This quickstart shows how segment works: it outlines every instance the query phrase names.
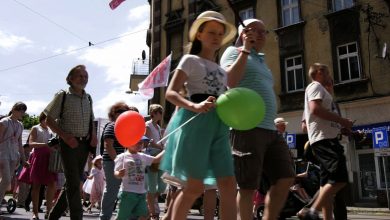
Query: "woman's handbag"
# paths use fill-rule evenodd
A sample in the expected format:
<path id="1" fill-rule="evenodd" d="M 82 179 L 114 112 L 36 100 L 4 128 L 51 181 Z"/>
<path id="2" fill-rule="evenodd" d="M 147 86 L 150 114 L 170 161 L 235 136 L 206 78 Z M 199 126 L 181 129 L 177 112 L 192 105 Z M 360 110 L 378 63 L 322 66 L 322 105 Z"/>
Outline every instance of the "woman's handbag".
<path id="1" fill-rule="evenodd" d="M 59 150 L 55 149 L 54 148 L 50 155 L 49 162 L 48 170 L 51 172 L 60 173 L 64 172 L 63 171 L 61 156 Z"/>

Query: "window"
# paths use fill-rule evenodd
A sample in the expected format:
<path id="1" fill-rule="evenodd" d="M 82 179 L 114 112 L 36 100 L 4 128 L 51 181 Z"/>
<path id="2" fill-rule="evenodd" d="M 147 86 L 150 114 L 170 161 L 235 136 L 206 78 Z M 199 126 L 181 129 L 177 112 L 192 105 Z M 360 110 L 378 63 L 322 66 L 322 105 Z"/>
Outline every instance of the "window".
<path id="1" fill-rule="evenodd" d="M 354 0 L 332 0 L 333 11 L 337 11 L 352 7 L 353 5 L 354 7 Z"/>
<path id="2" fill-rule="evenodd" d="M 299 22 L 300 18 L 299 13 L 299 7 L 298 0 L 281 0 L 282 18 L 282 25 L 285 26 L 291 25 Z"/>
<path id="3" fill-rule="evenodd" d="M 360 74 L 361 76 L 360 69 L 358 47 L 356 42 L 355 42 L 343 45 L 337 47 L 337 54 L 338 62 L 339 78 L 340 82 L 351 81 L 353 80 L 360 79 Z"/>
<path id="4" fill-rule="evenodd" d="M 252 7 L 248 8 L 246 8 L 242 10 L 239 11 L 239 15 L 242 20 L 251 19 L 249 18 L 254 18 L 254 12 Z"/>
<path id="5" fill-rule="evenodd" d="M 286 88 L 287 92 L 292 92 L 305 89 L 304 88 L 304 80 L 302 60 L 302 55 L 297 55 L 299 56 L 290 57 L 285 59 L 285 70 Z"/>

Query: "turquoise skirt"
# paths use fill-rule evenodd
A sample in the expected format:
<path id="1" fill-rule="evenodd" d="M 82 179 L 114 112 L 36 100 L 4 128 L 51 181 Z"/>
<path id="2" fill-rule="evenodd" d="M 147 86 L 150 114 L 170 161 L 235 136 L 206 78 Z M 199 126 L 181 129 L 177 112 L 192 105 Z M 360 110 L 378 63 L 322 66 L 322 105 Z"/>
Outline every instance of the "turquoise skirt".
<path id="1" fill-rule="evenodd" d="M 204 184 L 211 185 L 215 185 L 217 177 L 226 177 L 234 175 L 233 164 L 233 159 L 229 142 L 229 129 L 219 118 L 214 109 L 207 113 L 201 113 L 188 123 L 171 135 L 167 140 L 165 153 L 160 165 L 160 169 L 165 170 L 167 174 L 184 182 L 189 178 L 202 180 Z M 167 128 L 166 135 L 175 129 L 197 114 L 191 111 L 184 109 L 179 109 L 171 119 Z"/>

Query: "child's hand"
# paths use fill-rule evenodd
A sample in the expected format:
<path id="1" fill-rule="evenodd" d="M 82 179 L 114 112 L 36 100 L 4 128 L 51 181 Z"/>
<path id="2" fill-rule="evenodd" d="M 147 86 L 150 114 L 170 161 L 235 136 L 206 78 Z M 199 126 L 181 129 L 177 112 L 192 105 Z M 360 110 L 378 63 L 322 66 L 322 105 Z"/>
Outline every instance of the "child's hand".
<path id="1" fill-rule="evenodd" d="M 200 103 L 195 104 L 194 107 L 194 111 L 198 113 L 206 113 L 211 109 L 215 107 L 215 104 L 216 98 L 212 96 L 209 96 L 206 100 Z"/>
<path id="2" fill-rule="evenodd" d="M 125 175 L 125 169 L 123 169 L 125 168 L 121 169 L 117 171 L 116 170 L 116 175 L 121 178 Z"/>

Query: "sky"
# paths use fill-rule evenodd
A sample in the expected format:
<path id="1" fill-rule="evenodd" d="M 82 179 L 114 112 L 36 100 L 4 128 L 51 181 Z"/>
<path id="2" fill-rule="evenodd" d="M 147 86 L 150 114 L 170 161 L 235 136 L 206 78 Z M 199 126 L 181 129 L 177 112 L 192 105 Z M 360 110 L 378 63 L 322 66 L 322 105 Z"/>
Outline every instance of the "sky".
<path id="1" fill-rule="evenodd" d="M 130 75 L 132 71 L 132 62 L 141 57 L 142 49 L 148 54 L 149 49 L 146 43 L 146 32 L 150 22 L 149 18 L 150 10 L 147 0 L 127 0 L 114 10 L 109 7 L 109 0 L 0 0 L 0 115 L 4 115 L 9 112 L 15 102 L 22 101 L 27 105 L 27 113 L 31 115 L 39 115 L 59 90 L 68 88 L 65 79 L 70 69 L 79 64 L 85 65 L 89 74 L 89 80 L 86 90 L 92 97 L 95 117 L 107 118 L 108 108 L 116 102 L 123 101 L 138 108 L 143 115 L 147 115 L 147 101 L 136 94 L 125 94 L 129 89 Z M 96 45 L 88 46 L 89 42 Z"/>

